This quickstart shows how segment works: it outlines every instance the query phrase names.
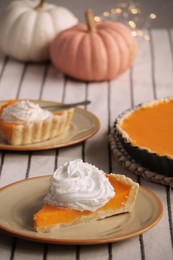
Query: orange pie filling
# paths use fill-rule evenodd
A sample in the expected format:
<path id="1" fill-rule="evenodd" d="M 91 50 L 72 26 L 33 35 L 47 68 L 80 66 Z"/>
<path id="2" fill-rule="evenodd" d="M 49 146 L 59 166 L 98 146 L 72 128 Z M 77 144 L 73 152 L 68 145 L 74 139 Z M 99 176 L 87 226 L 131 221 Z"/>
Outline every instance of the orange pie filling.
<path id="1" fill-rule="evenodd" d="M 54 207 L 47 204 L 45 204 L 34 216 L 34 224 L 35 230 L 40 231 L 38 230 L 43 228 L 44 231 L 44 227 L 47 227 L 58 224 L 67 226 L 66 225 L 66 224 L 75 222 L 77 218 L 78 219 L 82 217 L 89 217 L 88 220 L 93 214 L 93 212 L 84 210 L 85 211 L 80 211 L 68 208 Z M 133 209 L 125 210 L 125 205 L 129 197 L 132 187 L 130 184 L 128 184 L 116 179 L 114 174 L 108 175 L 107 173 L 107 177 L 114 188 L 116 192 L 115 196 L 109 200 L 106 204 L 94 212 L 95 215 L 99 214 L 99 212 L 107 212 L 111 211 L 112 212 L 117 210 L 121 208 L 124 210 L 120 211 L 116 211 L 119 213 L 131 211 Z M 136 192 L 135 195 L 136 197 Z M 112 215 L 114 214 L 109 214 Z"/>
<path id="2" fill-rule="evenodd" d="M 13 129 L 16 125 L 17 124 L 5 122 L 1 120 L 0 121 L 0 131 L 5 135 L 8 140 L 10 140 L 12 136 L 12 133 Z M 3 109 L 7 107 L 16 103 L 16 101 L 14 100 L 9 100 L 7 103 L 0 107 L 0 118 L 3 110 Z"/>
<path id="3" fill-rule="evenodd" d="M 13 129 L 15 128 L 17 124 L 4 122 L 2 121 L 0 121 L 0 129 L 2 133 L 3 133 L 7 140 L 11 140 L 12 138 Z"/>
<path id="4" fill-rule="evenodd" d="M 118 126 L 123 136 L 129 140 L 132 145 L 147 149 L 151 152 L 161 155 L 168 155 L 173 156 L 173 137 L 172 139 L 173 131 L 173 100 L 172 99 L 159 102 L 154 102 L 150 104 L 152 105 L 146 106 L 142 106 L 126 115 L 124 118 L 120 119 Z"/>

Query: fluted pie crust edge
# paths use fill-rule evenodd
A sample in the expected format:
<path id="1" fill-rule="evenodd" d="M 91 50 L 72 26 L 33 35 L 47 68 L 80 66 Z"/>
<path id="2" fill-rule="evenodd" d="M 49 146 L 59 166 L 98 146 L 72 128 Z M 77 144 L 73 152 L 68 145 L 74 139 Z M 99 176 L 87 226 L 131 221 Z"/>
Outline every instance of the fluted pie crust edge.
<path id="1" fill-rule="evenodd" d="M 25 145 L 32 144 L 44 141 L 55 137 L 61 135 L 65 133 L 70 125 L 71 120 L 73 115 L 74 110 L 73 108 L 68 110 L 63 111 L 60 113 L 53 113 L 52 116 L 44 120 L 37 121 L 24 124 L 14 124 L 12 127 L 12 132 L 10 136 L 6 135 L 5 131 L 1 126 L 1 131 L 3 135 L 4 139 L 6 139 L 7 142 L 12 145 Z"/>

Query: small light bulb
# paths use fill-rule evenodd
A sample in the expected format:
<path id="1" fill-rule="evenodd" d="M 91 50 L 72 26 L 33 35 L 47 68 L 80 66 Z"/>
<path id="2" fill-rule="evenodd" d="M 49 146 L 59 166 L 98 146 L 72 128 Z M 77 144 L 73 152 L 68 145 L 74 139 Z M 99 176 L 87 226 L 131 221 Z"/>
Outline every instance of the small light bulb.
<path id="1" fill-rule="evenodd" d="M 145 35 L 144 38 L 147 42 L 148 41 L 150 40 L 150 36 L 149 35 Z"/>
<path id="2" fill-rule="evenodd" d="M 132 31 L 131 34 L 134 38 L 135 37 L 137 36 L 137 32 L 136 31 Z"/>
<path id="3" fill-rule="evenodd" d="M 131 21 L 128 22 L 131 28 L 136 28 L 136 26 L 135 22 L 131 20 Z"/>
<path id="4" fill-rule="evenodd" d="M 157 15 L 156 17 L 156 14 L 152 13 L 148 16 L 152 19 L 156 19 Z"/>
<path id="5" fill-rule="evenodd" d="M 139 9 L 135 8 L 130 8 L 130 12 L 135 15 L 136 14 L 140 13 L 139 12 Z"/>
<path id="6" fill-rule="evenodd" d="M 95 22 L 97 22 L 101 21 L 101 18 L 99 16 L 95 16 L 94 19 Z"/>
<path id="7" fill-rule="evenodd" d="M 122 13 L 122 9 L 121 8 L 117 8 L 116 7 L 115 12 L 118 14 Z"/>
<path id="8" fill-rule="evenodd" d="M 103 16 L 108 17 L 109 16 L 109 12 L 105 11 L 103 14 Z"/>

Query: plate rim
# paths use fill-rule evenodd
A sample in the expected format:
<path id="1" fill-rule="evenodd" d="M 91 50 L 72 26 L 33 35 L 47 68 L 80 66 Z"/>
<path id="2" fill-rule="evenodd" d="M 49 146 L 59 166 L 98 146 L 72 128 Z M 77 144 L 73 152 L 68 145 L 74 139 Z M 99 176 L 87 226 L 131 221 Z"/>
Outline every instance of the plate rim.
<path id="1" fill-rule="evenodd" d="M 43 232 L 42 236 L 35 237 L 31 235 L 25 234 L 22 232 L 13 231 L 13 230 L 6 227 L 4 227 L 0 222 L 0 231 L 15 237 L 17 237 L 25 240 L 32 241 L 39 243 L 55 244 L 68 245 L 96 245 L 108 243 L 112 243 L 121 241 L 126 240 L 130 238 L 135 237 L 142 234 L 152 228 L 159 222 L 162 217 L 163 213 L 163 206 L 161 201 L 157 195 L 155 193 L 148 189 L 140 185 L 139 190 L 140 191 L 152 197 L 155 201 L 158 207 L 158 211 L 157 215 L 153 218 L 151 223 L 147 225 L 142 228 L 137 228 L 133 231 L 123 234 L 117 237 L 98 238 L 94 239 L 66 239 L 50 238 L 44 237 L 44 233 Z M 11 186 L 19 184 L 23 182 L 29 182 L 36 179 L 42 179 L 49 178 L 53 175 L 48 174 L 50 175 L 38 176 L 29 178 L 17 181 L 0 188 L 0 192 L 6 189 L 9 189 Z"/>
<path id="2" fill-rule="evenodd" d="M 76 107 L 74 111 L 74 114 L 76 109 L 77 111 L 85 116 L 87 115 L 92 118 L 94 123 L 95 123 L 95 128 L 93 129 L 91 133 L 88 133 L 83 136 L 84 137 L 72 141 L 66 142 L 59 144 L 56 143 L 47 145 L 43 145 L 44 142 L 41 142 L 42 144 L 40 147 L 39 143 L 40 144 L 40 142 L 38 143 L 34 144 L 37 146 L 29 145 L 21 145 L 21 146 L 6 144 L 2 144 L 0 141 L 0 150 L 15 151 L 37 151 L 48 150 L 57 148 L 61 148 L 71 146 L 82 142 L 90 138 L 96 134 L 100 129 L 101 125 L 99 118 L 93 113 L 85 109 L 78 107 Z M 31 102 L 38 103 L 61 104 L 60 103 L 62 102 L 50 101 L 52 100 L 48 100 L 24 99 L 16 99 L 17 101 L 26 100 L 30 100 Z M 0 100 L 0 107 L 1 105 L 1 104 L 10 101 L 8 100 Z"/>

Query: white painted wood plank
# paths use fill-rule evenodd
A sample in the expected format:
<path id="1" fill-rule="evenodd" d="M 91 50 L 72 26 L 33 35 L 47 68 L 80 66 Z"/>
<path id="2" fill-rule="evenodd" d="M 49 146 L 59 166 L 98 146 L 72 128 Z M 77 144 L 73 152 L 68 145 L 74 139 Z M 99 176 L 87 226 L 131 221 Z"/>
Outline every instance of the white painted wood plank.
<path id="1" fill-rule="evenodd" d="M 106 82 L 102 82 L 100 83 L 93 83 L 89 84 L 88 93 L 88 99 L 91 100 L 91 104 L 89 105 L 88 110 L 95 114 L 99 119 L 100 121 L 100 129 L 98 133 L 94 136 L 91 139 L 87 140 L 85 149 L 86 153 L 85 157 L 86 161 L 107 172 L 109 171 L 108 160 L 108 145 L 107 141 L 108 133 L 108 83 Z"/>
<path id="2" fill-rule="evenodd" d="M 74 102 L 81 101 L 85 100 L 86 96 L 86 83 L 84 82 L 77 81 L 68 79 L 66 83 L 65 96 L 64 102 L 66 103 L 70 102 Z M 84 106 L 81 106 L 81 108 L 84 108 Z"/>
<path id="3" fill-rule="evenodd" d="M 20 93 L 19 94 L 19 98 L 22 99 L 39 99 L 40 95 L 41 88 L 42 86 L 43 78 L 45 71 L 46 65 L 44 64 L 39 65 L 35 64 L 31 64 L 27 66 L 23 81 L 21 87 Z"/>
<path id="4" fill-rule="evenodd" d="M 24 63 L 20 63 L 14 60 L 9 59 L 7 63 L 1 79 L 0 84 L 0 98 L 1 100 L 14 99 L 16 98 L 17 93 L 20 82 L 24 67 Z"/>
<path id="5" fill-rule="evenodd" d="M 54 171 L 55 159 L 55 150 L 49 150 L 45 151 L 33 152 L 31 159 L 30 171 L 29 172 L 29 177 L 35 177 L 39 176 L 52 175 Z"/>
<path id="6" fill-rule="evenodd" d="M 75 81 L 68 79 L 70 80 L 67 80 L 65 89 L 64 98 L 64 103 L 67 103 L 81 101 L 86 99 L 86 93 L 85 95 L 86 89 L 86 84 L 84 83 L 78 82 L 74 80 Z M 80 144 L 66 148 L 61 149 L 59 150 L 58 163 L 59 166 L 64 164 L 65 162 L 77 159 L 81 159 L 82 157 L 82 148 L 81 144 Z M 84 106 L 81 106 L 81 108 L 84 108 Z"/>
<path id="7" fill-rule="evenodd" d="M 173 62 L 171 52 L 171 48 L 168 35 L 168 31 L 163 29 L 161 30 L 152 30 L 152 38 L 153 44 L 154 58 L 154 62 L 155 82 L 157 87 L 156 91 L 157 95 L 157 98 L 167 97 L 169 96 L 173 96 Z"/>
<path id="8" fill-rule="evenodd" d="M 28 156 L 25 154 L 20 154 L 20 157 L 16 152 L 16 154 L 11 153 L 5 155 L 4 163 L 1 174 L 0 181 L 0 187 L 2 187 L 17 181 L 24 179 L 26 175 L 27 165 L 28 160 Z"/>
<path id="9" fill-rule="evenodd" d="M 47 259 L 50 260 L 55 260 L 59 259 L 66 260 L 76 260 L 76 246 L 72 246 L 64 245 L 66 246 L 60 245 L 49 245 L 48 248 L 48 254 Z"/>
<path id="10" fill-rule="evenodd" d="M 141 259 L 141 255 L 140 248 L 139 238 L 138 237 L 134 237 L 136 238 L 129 239 L 121 242 L 115 243 L 112 244 L 112 249 L 113 259 L 115 258 L 123 260 L 130 259 Z"/>
<path id="11" fill-rule="evenodd" d="M 170 31 L 171 39 L 171 45 L 173 49 L 173 29 L 168 30 Z"/>
<path id="12" fill-rule="evenodd" d="M 43 259 L 43 251 L 44 247 L 43 244 L 36 243 L 29 241 L 27 241 L 20 239 L 17 240 L 16 248 L 14 256 L 14 259 L 21 260 L 39 260 Z"/>
<path id="13" fill-rule="evenodd" d="M 0 50 L 0 74 L 1 76 L 2 69 L 4 64 L 5 56 Z"/>
<path id="14" fill-rule="evenodd" d="M 163 259 L 164 255 L 167 259 L 172 259 L 172 254 L 171 249 L 172 247 L 170 237 L 170 232 L 168 216 L 167 202 L 166 191 L 166 187 L 164 186 L 142 180 L 142 186 L 143 186 L 148 189 L 155 193 L 160 199 L 162 203 L 164 208 L 163 215 L 161 220 L 156 226 L 145 233 L 144 233 L 143 237 L 145 248 L 146 259 L 155 259 L 155 256 L 158 255 L 158 259 Z M 152 246 L 151 248 L 151 244 L 152 242 Z M 162 236 L 159 235 L 162 234 Z"/>
<path id="15" fill-rule="evenodd" d="M 170 215 L 170 220 L 173 221 L 173 189 L 170 189 L 170 207 L 171 207 L 170 211 L 171 217 Z M 171 223 L 172 231 L 172 236 L 173 234 L 173 223 Z"/>
<path id="16" fill-rule="evenodd" d="M 151 55 L 150 42 L 145 40 L 142 38 L 138 38 L 138 46 L 139 44 L 138 50 L 138 54 L 134 63 L 132 72 L 133 96 L 134 105 L 135 105 L 154 99 L 153 85 L 152 78 L 152 70 Z"/>
<path id="17" fill-rule="evenodd" d="M 129 109 L 131 106 L 131 99 L 130 80 L 130 70 L 127 70 L 125 73 L 110 82 L 110 101 L 111 119 L 111 124 L 112 126 L 115 120 L 118 116 L 120 114 L 127 109 Z"/>
<path id="18" fill-rule="evenodd" d="M 48 71 L 47 75 L 43 89 L 41 99 L 44 100 L 55 101 L 62 102 L 64 86 L 64 77 L 62 73 L 58 73 L 52 65 L 50 65 Z"/>
<path id="19" fill-rule="evenodd" d="M 101 245 L 99 245 L 89 246 L 85 247 L 87 246 L 81 246 L 80 255 L 80 260 L 85 260 L 96 259 L 103 260 L 108 259 L 108 254 L 109 256 L 108 250 L 108 246 L 105 244 Z"/>
<path id="20" fill-rule="evenodd" d="M 0 250 L 1 254 L 0 255 L 0 259 L 4 260 L 9 259 L 10 259 L 11 253 L 11 246 L 13 242 L 14 237 L 13 239 L 13 237 L 1 232 L 0 233 Z"/>

